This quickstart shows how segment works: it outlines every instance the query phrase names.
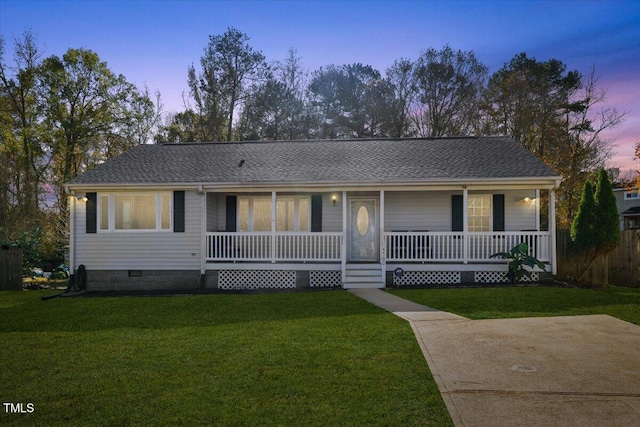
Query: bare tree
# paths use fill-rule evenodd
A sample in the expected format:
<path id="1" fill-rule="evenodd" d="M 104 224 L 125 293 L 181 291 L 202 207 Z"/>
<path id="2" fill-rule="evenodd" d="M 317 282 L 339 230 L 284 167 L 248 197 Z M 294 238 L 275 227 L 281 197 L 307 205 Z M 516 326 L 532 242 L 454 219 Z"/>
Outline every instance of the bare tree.
<path id="1" fill-rule="evenodd" d="M 414 72 L 421 105 L 414 116 L 414 122 L 420 135 L 434 137 L 468 135 L 478 128 L 478 108 L 485 86 L 488 70 L 475 56 L 473 51 L 455 51 L 448 45 L 439 51 L 431 48 L 423 52 L 415 64 Z"/>
<path id="2" fill-rule="evenodd" d="M 386 77 L 393 89 L 394 95 L 394 103 L 390 111 L 391 115 L 390 119 L 391 125 L 390 132 L 390 136 L 395 137 L 403 137 L 412 136 L 413 132 L 411 120 L 411 115 L 417 99 L 417 87 L 414 72 L 414 64 L 408 59 L 402 58 L 396 61 L 386 71 Z"/>
<path id="3" fill-rule="evenodd" d="M 262 78 L 266 69 L 265 58 L 262 53 L 253 49 L 248 43 L 248 36 L 234 28 L 229 28 L 223 35 L 209 36 L 209 42 L 201 59 L 202 72 L 197 77 L 193 66 L 189 70 L 189 84 L 192 90 L 192 95 L 203 94 L 197 101 L 201 104 L 206 115 L 217 121 L 213 125 L 218 126 L 218 113 L 223 111 L 226 122 L 226 140 L 230 141 L 233 135 L 234 115 L 242 102 L 247 91 L 250 83 Z"/>

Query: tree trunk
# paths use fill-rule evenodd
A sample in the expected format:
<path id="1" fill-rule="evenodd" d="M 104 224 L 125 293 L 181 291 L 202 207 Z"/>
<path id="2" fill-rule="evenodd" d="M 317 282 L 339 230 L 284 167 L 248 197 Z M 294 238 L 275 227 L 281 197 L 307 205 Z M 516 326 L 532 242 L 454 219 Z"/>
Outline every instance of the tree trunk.
<path id="1" fill-rule="evenodd" d="M 230 105 L 229 118 L 227 126 L 227 139 L 226 139 L 229 143 L 232 139 L 233 121 L 234 110 L 236 101 L 235 96 L 235 95 L 233 95 L 231 99 Z"/>

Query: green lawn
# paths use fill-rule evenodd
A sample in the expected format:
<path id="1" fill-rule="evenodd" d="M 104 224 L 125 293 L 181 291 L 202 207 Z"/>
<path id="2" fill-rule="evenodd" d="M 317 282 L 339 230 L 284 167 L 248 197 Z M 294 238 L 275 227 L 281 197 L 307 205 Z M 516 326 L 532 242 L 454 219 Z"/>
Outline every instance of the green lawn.
<path id="1" fill-rule="evenodd" d="M 208 295 L 165 297 L 69 298 L 39 301 L 46 292 L 4 292 L 0 292 L 0 401 L 33 404 L 35 412 L 28 414 L 8 414 L 0 407 L 0 425 L 48 425 L 116 426 L 139 425 L 319 425 L 382 425 L 395 426 L 426 425 L 451 425 L 451 420 L 408 323 L 343 291 L 249 295 Z"/>
<path id="2" fill-rule="evenodd" d="M 392 290 L 393 294 L 431 307 L 458 314 L 473 319 L 555 316 L 595 314 L 608 314 L 617 318 L 640 325 L 640 289 L 612 287 L 605 289 L 560 288 L 548 287 L 515 287 L 497 288 L 430 289 Z"/>

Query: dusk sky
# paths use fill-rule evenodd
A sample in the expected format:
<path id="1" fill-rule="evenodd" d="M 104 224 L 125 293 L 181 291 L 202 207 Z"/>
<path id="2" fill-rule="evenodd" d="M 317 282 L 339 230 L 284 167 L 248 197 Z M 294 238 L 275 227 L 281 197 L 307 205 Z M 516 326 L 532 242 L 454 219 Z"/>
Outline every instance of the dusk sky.
<path id="1" fill-rule="evenodd" d="M 594 65 L 601 86 L 608 89 L 606 107 L 614 107 L 627 113 L 624 123 L 605 136 L 616 145 L 609 165 L 629 169 L 640 169 L 640 161 L 633 161 L 633 144 L 640 139 L 640 1 L 338 1 L 107 1 L 56 1 L 0 0 L 0 34 L 5 38 L 6 60 L 11 60 L 13 39 L 30 27 L 47 55 L 62 55 L 69 48 L 86 48 L 95 51 L 111 70 L 141 88 L 146 84 L 151 92 L 160 91 L 166 111 L 183 111 L 182 94 L 187 92 L 187 68 L 192 62 L 197 66 L 210 35 L 220 35 L 232 26 L 249 36 L 251 46 L 263 53 L 269 61 L 282 60 L 290 48 L 296 49 L 305 67 L 311 71 L 330 64 L 338 65 L 359 62 L 370 65 L 382 72 L 396 60 L 403 57 L 415 60 L 422 50 L 432 47 L 439 49 L 448 43 L 453 49 L 472 50 L 492 73 L 522 51 L 540 61 L 555 59 L 563 61 L 569 69 L 589 74 Z"/>

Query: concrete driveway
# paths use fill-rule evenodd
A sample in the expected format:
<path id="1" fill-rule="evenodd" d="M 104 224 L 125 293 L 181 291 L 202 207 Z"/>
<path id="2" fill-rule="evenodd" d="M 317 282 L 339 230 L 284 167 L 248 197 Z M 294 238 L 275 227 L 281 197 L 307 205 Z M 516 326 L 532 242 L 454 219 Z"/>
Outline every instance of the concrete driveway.
<path id="1" fill-rule="evenodd" d="M 409 321 L 456 426 L 640 426 L 640 327 L 606 315 L 486 320 L 471 320 L 410 302 L 380 290 L 362 289 L 353 293 Z"/>

